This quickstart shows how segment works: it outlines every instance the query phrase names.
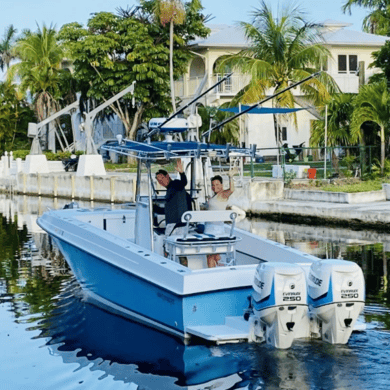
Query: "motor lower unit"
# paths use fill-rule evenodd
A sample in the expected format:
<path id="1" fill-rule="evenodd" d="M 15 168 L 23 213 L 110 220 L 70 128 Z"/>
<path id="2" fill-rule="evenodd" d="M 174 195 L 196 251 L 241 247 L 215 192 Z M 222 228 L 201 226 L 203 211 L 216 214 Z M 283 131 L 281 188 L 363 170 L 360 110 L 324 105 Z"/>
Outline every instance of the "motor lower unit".
<path id="1" fill-rule="evenodd" d="M 250 308 L 250 341 L 266 342 L 277 348 L 285 349 L 290 347 L 294 339 L 303 338 L 320 338 L 324 341 L 334 344 L 347 344 L 357 319 L 364 307 L 364 297 L 365 293 L 363 273 L 357 264 L 349 261 L 339 260 L 320 260 L 312 264 L 310 268 L 288 263 L 263 263 L 258 266 L 255 273 Z"/>

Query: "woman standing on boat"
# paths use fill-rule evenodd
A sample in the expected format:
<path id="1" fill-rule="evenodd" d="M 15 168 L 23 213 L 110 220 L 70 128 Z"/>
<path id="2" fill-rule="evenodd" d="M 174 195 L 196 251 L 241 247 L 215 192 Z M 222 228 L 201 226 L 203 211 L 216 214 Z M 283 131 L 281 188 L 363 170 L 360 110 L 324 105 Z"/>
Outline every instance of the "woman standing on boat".
<path id="1" fill-rule="evenodd" d="M 207 204 L 207 210 L 224 210 L 228 207 L 227 203 L 231 195 L 234 191 L 234 182 L 232 178 L 235 173 L 235 169 L 228 172 L 229 180 L 229 188 L 226 190 L 223 189 L 223 178 L 219 175 L 214 176 L 211 180 L 211 188 L 214 193 L 214 196 L 210 198 Z"/>
<path id="2" fill-rule="evenodd" d="M 219 175 L 214 176 L 211 180 L 211 188 L 214 193 L 214 196 L 210 198 L 206 204 L 206 209 L 211 211 L 224 210 L 228 209 L 228 201 L 230 197 L 234 191 L 234 183 L 233 178 L 234 174 L 238 172 L 236 167 L 228 172 L 229 180 L 229 188 L 225 190 L 223 188 L 223 178 Z M 205 234 L 224 234 L 224 222 L 216 222 L 212 223 L 205 223 Z M 207 256 L 207 263 L 209 268 L 215 267 L 219 265 L 218 262 L 221 258 L 220 254 L 212 254 Z"/>

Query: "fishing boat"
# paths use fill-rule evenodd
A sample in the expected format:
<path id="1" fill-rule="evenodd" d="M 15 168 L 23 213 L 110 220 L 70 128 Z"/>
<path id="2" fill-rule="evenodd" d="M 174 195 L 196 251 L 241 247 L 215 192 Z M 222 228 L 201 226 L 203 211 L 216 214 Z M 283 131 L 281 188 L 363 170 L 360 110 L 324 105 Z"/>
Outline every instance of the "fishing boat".
<path id="1" fill-rule="evenodd" d="M 51 236 L 65 257 L 88 299 L 109 310 L 179 338 L 186 342 L 199 339 L 216 343 L 239 342 L 266 342 L 278 348 L 290 348 L 295 338 L 320 338 L 328 343 L 346 344 L 354 329 L 362 329 L 356 323 L 364 305 L 364 281 L 362 271 L 357 264 L 343 260 L 324 260 L 237 228 L 237 212 L 233 210 L 208 211 L 200 210 L 200 204 L 206 195 L 210 158 L 229 158 L 230 153 L 243 158 L 254 158 L 256 151 L 253 147 L 248 149 L 226 145 L 213 145 L 200 140 L 174 141 L 175 134 L 190 130 L 187 121 L 169 119 L 151 122 L 145 142 L 118 139 L 104 146 L 105 150 L 138 159 L 136 202 L 121 209 L 102 208 L 94 209 L 77 208 L 74 204 L 64 210 L 49 210 L 38 219 L 38 225 Z M 192 199 L 193 209 L 182 214 L 183 233 L 166 235 L 163 223 L 153 212 L 155 205 L 164 205 L 165 195 L 157 188 L 153 174 L 157 164 L 162 164 L 179 159 L 187 162 L 187 174 L 190 178 L 188 192 Z M 223 224 L 222 232 L 214 234 L 205 234 L 198 226 L 207 223 Z M 206 257 L 211 254 L 220 254 L 220 266 L 208 269 Z M 165 141 L 151 141 L 156 130 L 165 135 Z M 179 260 L 186 257 L 186 266 Z"/>

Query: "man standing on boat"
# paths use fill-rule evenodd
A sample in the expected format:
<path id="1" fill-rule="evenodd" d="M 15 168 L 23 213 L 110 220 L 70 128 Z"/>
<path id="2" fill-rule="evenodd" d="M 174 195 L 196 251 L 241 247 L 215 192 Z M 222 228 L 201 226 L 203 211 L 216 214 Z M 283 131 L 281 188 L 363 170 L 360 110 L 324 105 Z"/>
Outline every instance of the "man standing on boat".
<path id="1" fill-rule="evenodd" d="M 187 180 L 181 159 L 177 159 L 176 171 L 180 173 L 180 179 L 172 180 L 168 172 L 162 169 L 156 172 L 156 179 L 159 184 L 167 189 L 165 200 L 165 207 L 154 206 L 154 211 L 158 213 L 165 213 L 166 225 L 165 234 L 168 236 L 172 234 L 184 234 L 181 218 L 183 213 L 192 209 L 191 204 L 191 196 L 186 192 L 185 187 L 187 184 Z"/>

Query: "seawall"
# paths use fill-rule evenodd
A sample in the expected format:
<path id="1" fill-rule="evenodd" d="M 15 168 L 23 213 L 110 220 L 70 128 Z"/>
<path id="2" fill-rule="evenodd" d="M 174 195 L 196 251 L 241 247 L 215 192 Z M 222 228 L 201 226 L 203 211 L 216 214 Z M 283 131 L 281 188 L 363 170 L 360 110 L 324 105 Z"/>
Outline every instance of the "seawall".
<path id="1" fill-rule="evenodd" d="M 383 190 L 356 194 L 336 193 L 321 191 L 308 191 L 285 189 L 282 180 L 252 180 L 245 177 L 235 179 L 235 190 L 230 199 L 230 203 L 242 209 L 249 215 L 285 222 L 317 224 L 386 230 L 390 229 L 390 202 L 385 201 L 390 199 L 389 185 L 385 185 Z M 30 174 L 20 173 L 16 176 L 4 178 L 0 178 L 0 191 L 8 193 L 66 199 L 78 201 L 93 201 L 107 203 L 125 203 L 135 201 L 136 174 L 126 173 L 110 173 L 104 176 L 78 176 L 74 173 L 53 172 L 45 174 Z M 141 182 L 141 190 L 144 195 L 148 193 L 146 182 Z M 205 201 L 201 193 L 199 202 Z"/>
<path id="2" fill-rule="evenodd" d="M 75 173 L 55 172 L 53 173 L 39 174 L 31 174 L 19 173 L 16 177 L 0 178 L 0 190 L 4 192 L 12 192 L 17 194 L 41 196 L 65 198 L 73 200 L 89 200 L 113 203 L 133 202 L 135 200 L 136 174 L 108 174 L 104 176 L 77 176 Z M 231 198 L 233 204 L 238 206 L 246 211 L 250 211 L 253 201 L 276 199 L 283 199 L 283 181 L 250 181 L 245 178 L 241 181 L 239 178 L 236 183 L 236 188 Z M 147 182 L 141 182 L 141 192 L 147 195 Z M 200 201 L 204 201 L 201 194 Z"/>

